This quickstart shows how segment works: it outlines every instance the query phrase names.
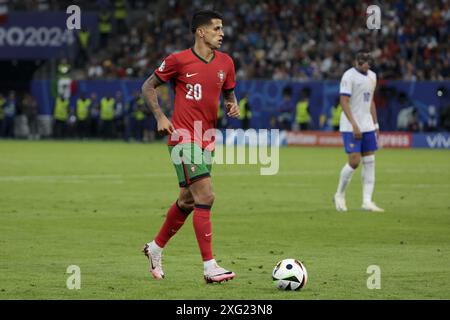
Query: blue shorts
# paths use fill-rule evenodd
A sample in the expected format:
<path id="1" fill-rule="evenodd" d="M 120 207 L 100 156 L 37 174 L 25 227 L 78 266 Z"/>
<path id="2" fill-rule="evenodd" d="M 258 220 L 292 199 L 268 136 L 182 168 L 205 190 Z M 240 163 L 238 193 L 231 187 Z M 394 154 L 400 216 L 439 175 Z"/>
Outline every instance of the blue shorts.
<path id="1" fill-rule="evenodd" d="M 345 152 L 349 154 L 350 153 L 361 153 L 370 152 L 374 151 L 378 149 L 376 135 L 374 131 L 369 132 L 362 132 L 362 139 L 355 139 L 352 132 L 341 132 L 342 134 L 344 144 Z"/>

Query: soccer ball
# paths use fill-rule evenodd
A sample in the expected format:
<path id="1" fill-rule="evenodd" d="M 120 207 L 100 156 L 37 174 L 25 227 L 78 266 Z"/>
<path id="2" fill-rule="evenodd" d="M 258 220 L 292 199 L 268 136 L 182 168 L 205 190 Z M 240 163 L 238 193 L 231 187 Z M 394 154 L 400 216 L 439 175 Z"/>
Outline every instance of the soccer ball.
<path id="1" fill-rule="evenodd" d="M 307 276 L 307 272 L 305 266 L 299 260 L 293 259 L 286 259 L 279 261 L 273 270 L 272 275 L 273 282 L 276 287 L 281 290 L 298 290 L 302 288 L 306 285 L 308 277 Z"/>

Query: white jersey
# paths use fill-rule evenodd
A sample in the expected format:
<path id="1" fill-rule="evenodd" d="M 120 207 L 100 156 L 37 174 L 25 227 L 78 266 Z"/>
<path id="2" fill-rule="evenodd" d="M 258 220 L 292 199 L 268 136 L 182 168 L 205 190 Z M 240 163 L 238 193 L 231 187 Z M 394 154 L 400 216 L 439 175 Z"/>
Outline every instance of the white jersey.
<path id="1" fill-rule="evenodd" d="M 370 110 L 377 79 L 376 78 L 376 74 L 369 69 L 366 75 L 354 68 L 349 69 L 343 74 L 340 85 L 340 95 L 345 95 L 350 96 L 349 103 L 350 110 L 361 132 L 367 132 L 374 131 L 375 127 Z M 350 122 L 347 118 L 343 111 L 340 118 L 340 132 L 352 132 L 353 128 Z"/>

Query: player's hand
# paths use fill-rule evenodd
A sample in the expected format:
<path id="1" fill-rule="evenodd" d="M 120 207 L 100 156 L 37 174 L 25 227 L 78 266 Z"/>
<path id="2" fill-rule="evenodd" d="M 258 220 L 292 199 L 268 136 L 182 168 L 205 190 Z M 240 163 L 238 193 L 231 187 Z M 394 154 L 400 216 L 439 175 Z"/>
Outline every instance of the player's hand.
<path id="1" fill-rule="evenodd" d="M 354 138 L 360 140 L 358 139 L 362 139 L 362 134 L 358 126 L 356 125 L 354 126 L 353 127 L 353 132 Z"/>
<path id="2" fill-rule="evenodd" d="M 175 130 L 172 124 L 165 115 L 161 116 L 157 121 L 157 129 L 159 134 L 163 135 L 172 134 Z"/>
<path id="3" fill-rule="evenodd" d="M 239 106 L 235 103 L 228 102 L 225 106 L 227 111 L 227 114 L 229 117 L 236 118 L 240 117 L 240 110 Z"/>

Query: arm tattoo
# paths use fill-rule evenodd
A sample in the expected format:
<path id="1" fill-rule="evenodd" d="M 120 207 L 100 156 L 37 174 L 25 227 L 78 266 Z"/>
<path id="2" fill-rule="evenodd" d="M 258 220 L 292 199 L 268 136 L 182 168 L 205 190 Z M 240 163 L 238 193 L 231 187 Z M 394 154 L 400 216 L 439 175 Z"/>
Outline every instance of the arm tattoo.
<path id="1" fill-rule="evenodd" d="M 156 89 L 159 86 L 164 83 L 154 74 L 152 74 L 144 83 L 142 87 L 142 94 L 147 106 L 151 109 L 150 110 L 156 118 L 163 114 L 158 102 L 158 98 L 157 94 Z"/>

